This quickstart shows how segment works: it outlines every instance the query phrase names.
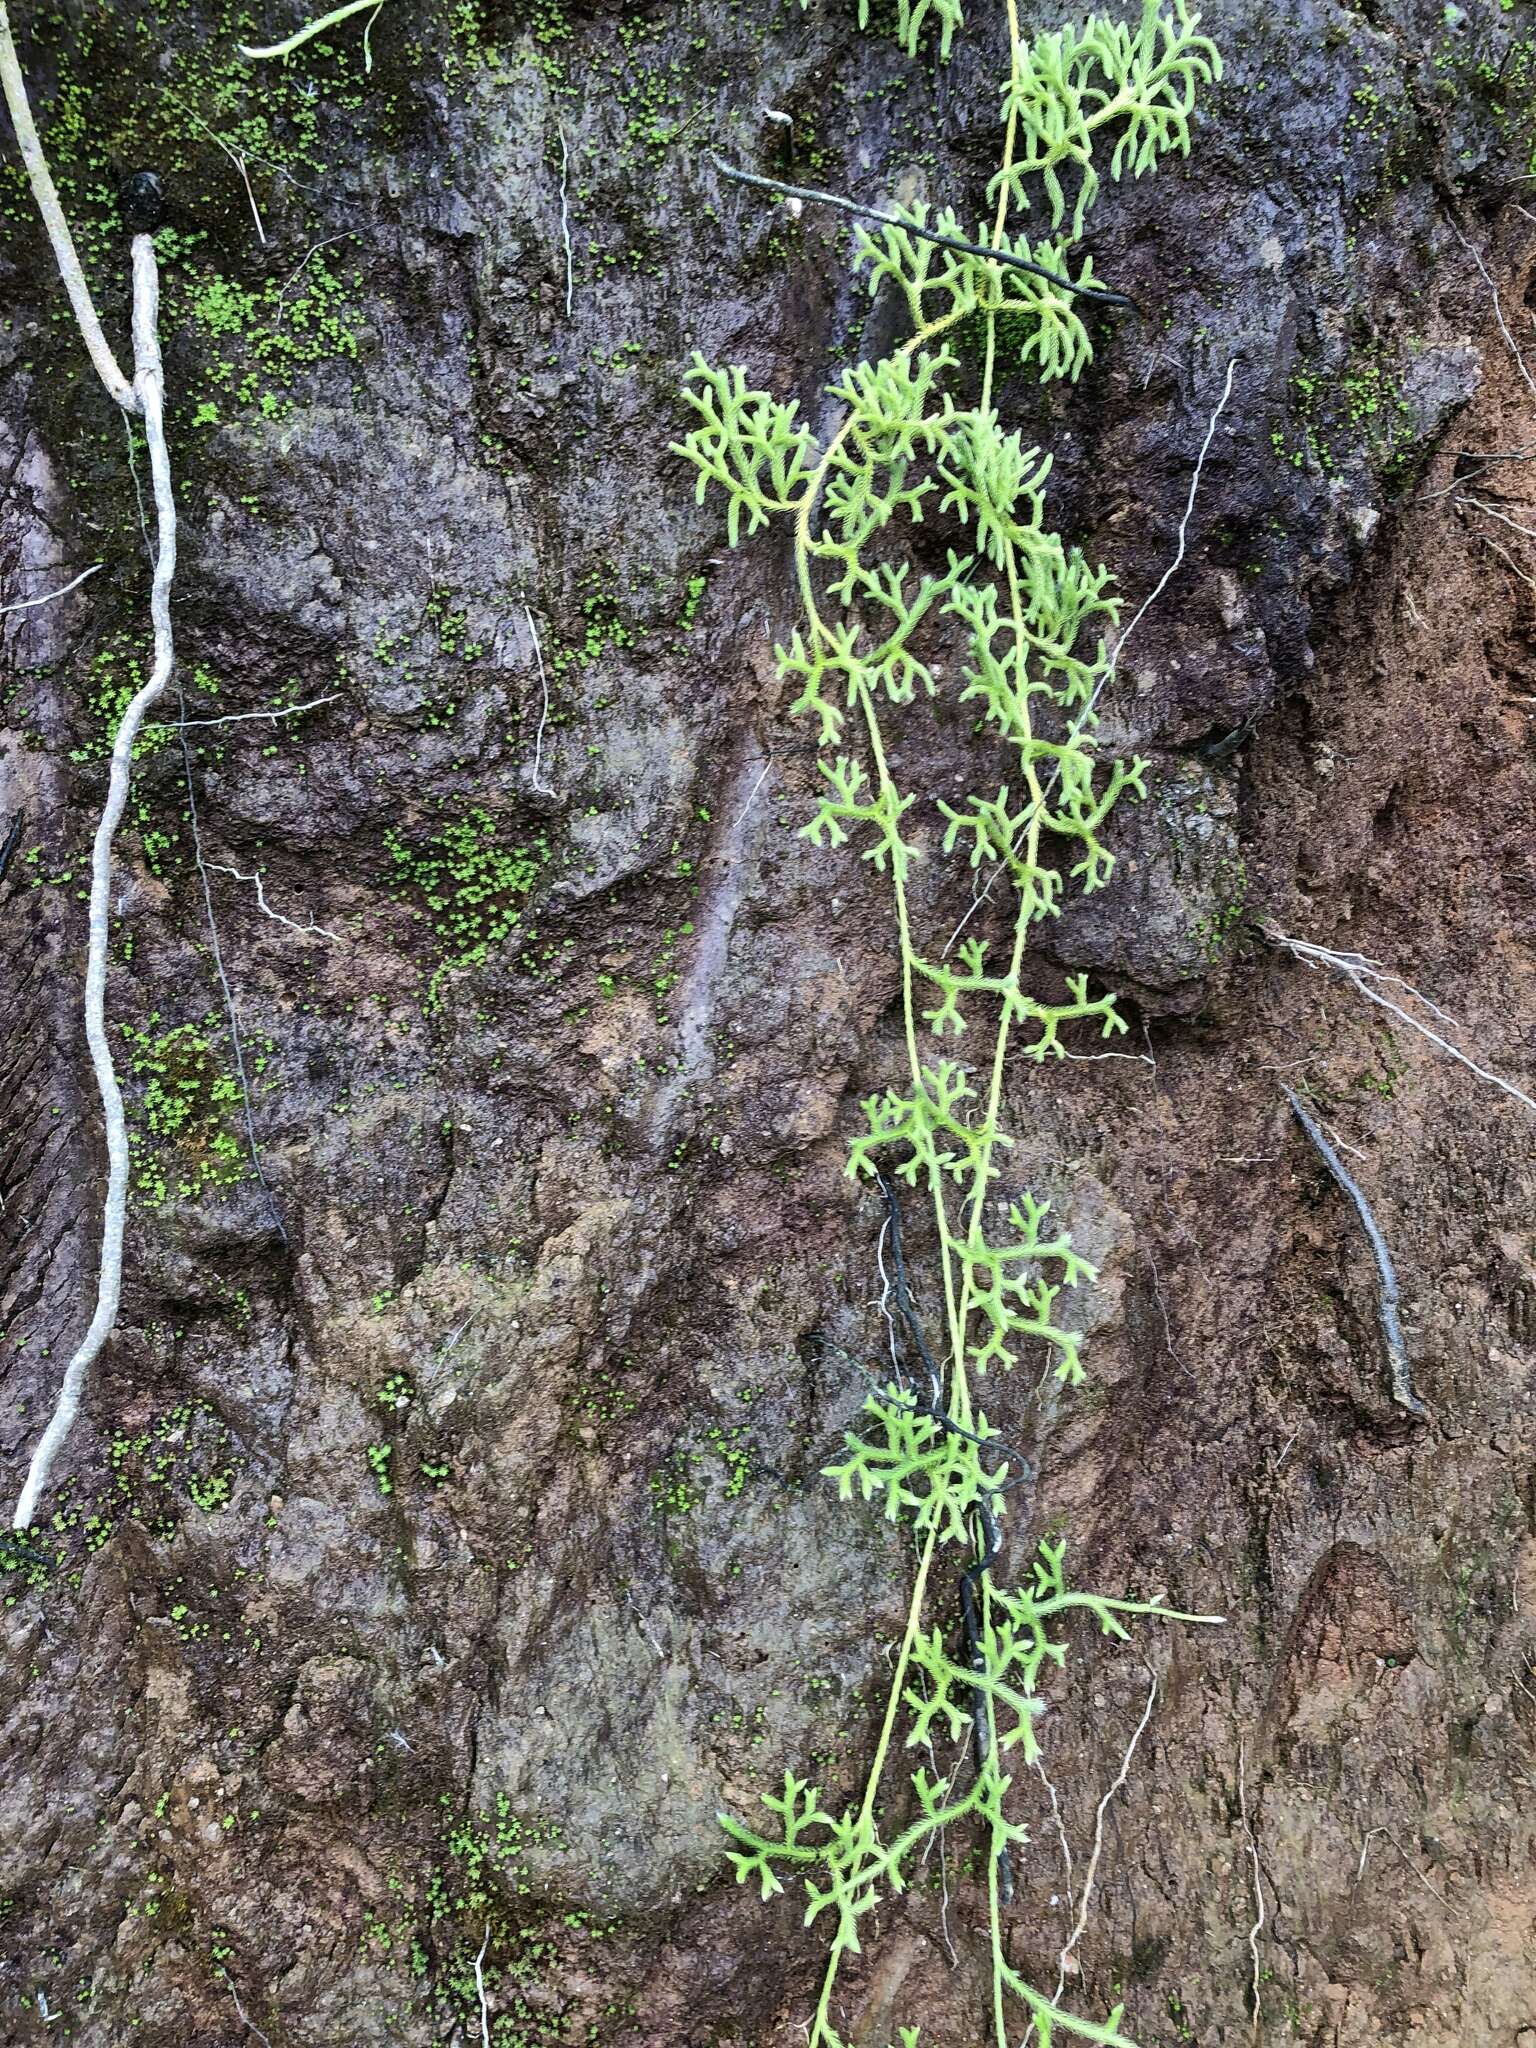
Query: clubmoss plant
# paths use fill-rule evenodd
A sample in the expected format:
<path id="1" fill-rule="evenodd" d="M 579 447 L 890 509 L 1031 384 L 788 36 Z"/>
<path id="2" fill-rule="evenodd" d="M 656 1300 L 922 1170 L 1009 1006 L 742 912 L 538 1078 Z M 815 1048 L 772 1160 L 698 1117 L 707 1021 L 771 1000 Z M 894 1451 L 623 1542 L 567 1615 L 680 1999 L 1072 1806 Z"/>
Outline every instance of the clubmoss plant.
<path id="1" fill-rule="evenodd" d="M 1066 1026 L 1093 1020 L 1105 1037 L 1125 1029 L 1112 1001 L 1073 976 L 1055 1004 L 1025 992 L 1023 970 L 1033 928 L 1060 911 L 1065 867 L 1086 892 L 1106 884 L 1114 865 L 1102 829 L 1117 799 L 1142 787 L 1143 763 L 1100 763 L 1093 704 L 1112 663 L 1104 637 L 1119 612 L 1108 574 L 1048 529 L 1044 508 L 1051 458 L 1004 427 L 995 397 L 1005 345 L 1042 381 L 1077 377 L 1093 352 L 1075 293 L 1047 278 L 923 239 L 924 228 L 1026 259 L 1083 289 L 1097 283 L 1078 246 L 1104 177 L 1141 176 L 1168 150 L 1187 151 L 1196 93 L 1221 67 L 1184 0 L 1148 0 L 1137 26 L 1097 19 L 1025 41 L 1009 0 L 1010 68 L 1002 89 L 1003 157 L 989 190 L 993 218 L 970 238 L 949 210 L 857 232 L 856 259 L 871 287 L 901 294 L 913 332 L 879 362 L 860 362 L 829 388 L 843 419 L 821 446 L 790 404 L 750 388 L 741 369 L 694 360 L 684 391 L 699 420 L 677 451 L 723 494 L 732 545 L 780 518 L 789 523 L 803 618 L 776 658 L 798 692 L 793 711 L 818 721 L 825 789 L 806 834 L 818 847 L 851 844 L 888 880 L 900 961 L 907 1072 L 866 1102 L 847 1170 L 886 1186 L 889 1227 L 901 1227 L 892 1174 L 931 1204 L 945 1322 L 944 1361 L 933 1360 L 901 1279 L 896 1304 L 909 1359 L 866 1404 L 867 1427 L 828 1474 L 915 1531 L 919 1548 L 913 1596 L 862 1798 L 838 1812 L 808 1782 L 788 1773 L 762 1830 L 722 1814 L 737 1875 L 771 1897 L 792 1874 L 805 1884 L 807 1921 L 830 1927 L 828 1963 L 808 2037 L 812 2048 L 845 2048 L 835 2022 L 840 1967 L 871 1930 L 875 1908 L 908 1885 L 937 1831 L 967 1820 L 985 1836 L 994 2040 L 1124 2042 L 1119 2006 L 1101 2023 L 1067 2013 L 1009 1961 L 1003 1919 L 1026 1830 L 1009 1812 L 1010 1761 L 1035 1762 L 1040 1682 L 1067 1659 L 1061 1625 L 1080 1611 L 1117 1639 L 1133 1616 L 1214 1620 L 1068 1589 L 1062 1543 L 1041 1542 L 1024 1584 L 1008 1587 L 995 1572 L 1006 1492 L 1025 1475 L 979 1405 L 978 1380 L 1043 1350 L 1061 1382 L 1082 1382 L 1078 1340 L 1056 1308 L 1062 1291 L 1094 1276 L 1038 1198 L 1005 1188 L 1004 1084 L 1009 1054 L 1061 1056 Z M 939 689 L 936 651 L 959 637 L 968 653 L 958 698 L 1008 767 L 923 830 L 918 795 L 898 780 L 893 715 Z M 939 951 L 915 928 L 912 870 L 937 851 L 998 872 L 1011 888 L 1011 932 L 998 959 L 979 937 Z M 970 1782 L 913 1772 L 906 1792 L 893 1785 L 892 1744 L 904 1724 L 906 1747 L 970 1737 Z M 964 1647 L 956 1655 L 929 1607 L 941 1550 L 959 1555 Z M 945 55 L 960 18 L 959 0 L 900 0 L 898 32 L 913 51 L 928 17 Z M 919 562 L 919 530 L 932 513 L 965 530 L 966 551 Z M 981 323 L 980 372 L 970 387 L 952 341 Z M 981 1047 L 974 1064 L 928 1050 L 933 1039 Z M 1013 217 L 1044 207 L 1048 232 L 1031 236 Z"/>

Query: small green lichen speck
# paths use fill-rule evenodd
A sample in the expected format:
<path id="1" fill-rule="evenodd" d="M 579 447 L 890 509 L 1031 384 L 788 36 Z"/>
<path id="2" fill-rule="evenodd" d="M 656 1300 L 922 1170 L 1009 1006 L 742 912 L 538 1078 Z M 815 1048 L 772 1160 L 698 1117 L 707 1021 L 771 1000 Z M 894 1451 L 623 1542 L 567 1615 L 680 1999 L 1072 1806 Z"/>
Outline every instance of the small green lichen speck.
<path id="1" fill-rule="evenodd" d="M 549 844 L 541 837 L 525 844 L 504 845 L 497 822 L 486 809 L 476 807 L 421 844 L 411 845 L 394 832 L 386 836 L 386 845 L 393 859 L 397 899 L 417 899 L 415 915 L 430 924 L 437 958 L 423 1005 L 430 1011 L 440 1007 L 443 981 L 452 973 L 484 963 L 523 923 L 523 905 L 549 859 Z"/>
<path id="2" fill-rule="evenodd" d="M 161 1014 L 154 1012 L 143 1029 L 125 1023 L 119 1027 L 126 1045 L 133 1190 L 140 1199 L 155 1206 L 175 1196 L 191 1201 L 211 1189 L 229 1188 L 244 1180 L 249 1170 L 239 1130 L 240 1086 L 217 1058 L 210 1033 L 219 1027 L 218 1015 L 210 1012 L 199 1025 L 188 1023 L 157 1033 Z"/>

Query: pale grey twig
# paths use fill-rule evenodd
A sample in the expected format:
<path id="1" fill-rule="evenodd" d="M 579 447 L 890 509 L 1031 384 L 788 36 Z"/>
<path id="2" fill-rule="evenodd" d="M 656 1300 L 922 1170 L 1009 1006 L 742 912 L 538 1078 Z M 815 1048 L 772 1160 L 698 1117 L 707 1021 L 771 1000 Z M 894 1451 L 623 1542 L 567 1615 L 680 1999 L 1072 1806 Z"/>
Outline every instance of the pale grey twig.
<path id="1" fill-rule="evenodd" d="M 548 683 L 539 635 L 530 606 L 525 603 L 525 614 L 533 643 L 541 689 L 541 714 L 536 736 L 535 756 L 532 770 L 531 785 L 536 792 L 553 797 L 557 793 L 541 781 L 542 746 L 549 715 L 550 703 Z"/>
<path id="2" fill-rule="evenodd" d="M 1505 318 L 1501 297 L 1496 283 L 1479 253 L 1453 221 L 1452 230 L 1473 259 L 1490 290 L 1498 326 L 1507 348 L 1527 388 L 1536 398 L 1536 384 Z M 1476 463 L 1478 474 L 1492 465 L 1505 462 L 1522 462 L 1536 459 L 1536 448 L 1526 447 L 1503 451 L 1479 451 L 1462 448 L 1449 450 L 1452 455 Z M 1429 503 L 1457 493 L 1465 477 L 1454 477 L 1449 484 L 1421 495 L 1417 502 Z M 1536 218 L 1517 205 L 1515 209 L 1529 219 Z"/>
<path id="3" fill-rule="evenodd" d="M 1502 560 L 1511 571 L 1536 594 L 1536 577 L 1519 565 L 1507 547 L 1492 536 L 1478 530 L 1476 537 Z"/>
<path id="4" fill-rule="evenodd" d="M 241 1095 L 248 1153 L 253 1173 L 265 1196 L 271 1221 L 283 1245 L 289 1241 L 275 1196 L 263 1169 L 255 1128 L 253 1108 L 236 1003 L 224 962 L 202 843 L 191 752 L 183 727 L 178 734 L 182 756 L 195 863 L 199 878 L 210 939 L 211 952 L 223 997 Z"/>
<path id="5" fill-rule="evenodd" d="M 96 562 L 61 588 L 37 597 L 0 606 L 0 617 L 48 604 L 66 595 L 102 569 L 106 564 Z"/>
<path id="6" fill-rule="evenodd" d="M 1536 1112 L 1536 1102 L 1516 1085 L 1489 1070 L 1380 991 L 1373 983 L 1400 987 L 1408 997 L 1450 1027 L 1453 1021 L 1432 1001 L 1400 977 L 1383 971 L 1379 964 L 1358 953 L 1341 953 L 1289 936 L 1267 920 L 1257 926 L 1262 935 L 1273 944 L 1282 947 L 1310 967 L 1324 966 L 1339 974 L 1360 994 L 1383 1008 L 1478 1077 Z"/>
<path id="7" fill-rule="evenodd" d="M 246 192 L 260 244 L 265 249 L 268 240 L 248 174 L 246 157 L 229 144 L 188 108 L 183 108 L 182 112 L 209 137 L 234 166 L 240 176 Z"/>
<path id="8" fill-rule="evenodd" d="M 667 1663 L 666 1654 L 653 1632 L 644 1611 L 634 1597 L 632 1590 L 626 1590 L 624 1597 L 625 1602 L 636 1615 L 637 1624 L 641 1634 L 660 1662 Z"/>
<path id="9" fill-rule="evenodd" d="M 1376 1825 L 1367 1830 L 1364 1837 L 1355 1882 L 1355 1889 L 1363 1882 L 1371 1839 L 1377 1835 L 1384 1835 L 1397 1852 L 1401 1860 L 1424 1888 L 1443 1906 L 1452 1911 L 1459 1911 L 1423 1874 L 1412 1861 L 1391 1828 L 1384 1825 Z"/>
<path id="10" fill-rule="evenodd" d="M 264 2048 L 273 2048 L 269 2038 L 251 2019 L 244 2009 L 234 1982 L 227 1969 L 221 1969 L 221 1973 L 228 1987 L 238 2016 L 248 2031 L 264 2044 Z"/>
<path id="11" fill-rule="evenodd" d="M 764 762 L 733 824 L 733 829 L 741 824 L 750 810 L 765 779 L 772 765 L 772 755 Z"/>
<path id="12" fill-rule="evenodd" d="M 254 885 L 259 908 L 268 918 L 286 926 L 302 936 L 316 935 L 340 943 L 340 935 L 320 926 L 312 918 L 305 926 L 273 910 L 267 901 L 260 871 L 248 875 L 229 865 L 211 862 L 207 864 L 210 871 L 223 872 L 243 883 Z"/>
<path id="13" fill-rule="evenodd" d="M 1075 1905 L 1072 1852 L 1063 1821 L 1058 1796 L 1053 1782 L 1047 1773 L 1040 1758 L 1036 1757 L 1032 1766 L 1047 1791 L 1053 1823 L 1061 1851 L 1064 1865 L 1068 1913 L 1075 1911 Z"/>
<path id="14" fill-rule="evenodd" d="M 949 1923 L 950 1897 L 947 1870 L 947 1827 L 940 1827 L 935 1835 L 930 1834 L 923 1848 L 921 1863 L 927 1868 L 936 1842 L 939 1850 L 941 1891 L 940 1929 L 952 1970 L 960 1968 L 960 1959 L 953 1943 Z M 956 1746 L 955 1759 L 947 1776 L 943 1778 L 938 1804 L 947 1805 L 966 1756 L 966 1744 L 963 1737 Z M 931 1735 L 924 1738 L 923 1746 L 927 1753 L 933 1777 L 938 1781 L 941 1775 Z M 927 1679 L 923 1678 L 924 1696 L 927 1699 Z"/>
<path id="15" fill-rule="evenodd" d="M 1465 505 L 1494 519 L 1523 537 L 1536 539 L 1536 529 L 1522 524 L 1510 517 L 1497 507 L 1469 493 L 1462 493 L 1457 498 L 1457 506 Z"/>
<path id="16" fill-rule="evenodd" d="M 1458 225 L 1451 221 L 1452 232 L 1472 257 L 1491 293 L 1498 326 L 1508 349 L 1531 395 L 1536 399 L 1536 384 L 1514 339 L 1506 322 L 1499 290 L 1481 255 L 1463 233 Z"/>
<path id="17" fill-rule="evenodd" d="M 465 1318 L 445 1342 L 438 1356 L 440 1360 L 446 1357 L 454 1350 L 474 1318 L 476 1311 L 472 1311 L 470 1316 Z"/>
<path id="18" fill-rule="evenodd" d="M 1387 1245 L 1363 1193 L 1350 1176 L 1317 1123 L 1288 1084 L 1281 1085 L 1296 1118 L 1338 1185 L 1352 1201 L 1371 1246 L 1379 1275 L 1379 1318 L 1387 1352 L 1393 1400 L 1418 1418 L 1427 1418 L 1427 1411 L 1415 1393 L 1400 1321 L 1398 1282 Z"/>
<path id="19" fill-rule="evenodd" d="M 287 292 L 297 280 L 312 258 L 322 249 L 352 238 L 354 231 L 349 231 L 319 241 L 309 248 L 299 263 L 280 288 L 274 306 L 274 323 L 281 314 Z"/>
<path id="20" fill-rule="evenodd" d="M 243 150 L 240 154 L 243 162 L 256 163 L 296 189 L 313 194 L 321 189 L 318 185 L 305 183 L 295 178 L 288 169 L 274 158 L 254 150 Z M 193 119 L 197 118 L 174 93 L 167 93 L 166 97 L 173 106 Z M 199 124 L 221 148 L 229 149 L 213 131 L 200 122 Z"/>
<path id="21" fill-rule="evenodd" d="M 1459 461 L 1472 462 L 1476 467 L 1453 477 L 1448 484 L 1418 494 L 1411 502 L 1418 504 L 1437 503 L 1449 497 L 1456 497 L 1459 503 L 1467 483 L 1482 481 L 1484 471 L 1498 463 L 1536 461 L 1536 448 L 1525 450 L 1498 451 L 1446 450 Z"/>
<path id="22" fill-rule="evenodd" d="M 1319 1117 L 1318 1121 L 1336 1151 L 1349 1153 L 1354 1158 L 1365 1161 L 1368 1155 L 1361 1149 L 1346 1142 L 1337 1130 Z"/>
<path id="23" fill-rule="evenodd" d="M 1536 460 L 1536 443 L 1504 450 L 1475 450 L 1468 448 L 1450 448 L 1444 451 L 1458 458 L 1473 462 L 1485 467 L 1490 467 L 1505 463 L 1520 463 Z M 1452 494 L 1465 479 L 1454 480 L 1438 492 L 1427 494 L 1414 502 L 1424 502 Z"/>
<path id="24" fill-rule="evenodd" d="M 1145 1707 L 1125 1751 L 1117 1774 L 1100 1801 L 1097 1809 L 1091 1854 L 1085 1874 L 1082 1898 L 1072 1931 L 1058 1956 L 1058 1978 L 1054 2002 L 1059 2005 L 1064 1991 L 1068 1970 L 1076 1964 L 1075 1950 L 1086 1929 L 1097 1870 L 1102 1853 L 1105 1817 L 1110 1804 L 1126 1784 L 1134 1754 L 1150 1720 L 1159 1690 L 1156 1672 L 1149 1672 L 1151 1683 Z"/>
<path id="25" fill-rule="evenodd" d="M 341 693 L 330 693 L 297 705 L 201 719 L 182 719 L 179 724 L 181 730 L 197 729 L 227 725 L 231 723 L 267 720 L 273 721 L 299 715 L 338 700 Z"/>

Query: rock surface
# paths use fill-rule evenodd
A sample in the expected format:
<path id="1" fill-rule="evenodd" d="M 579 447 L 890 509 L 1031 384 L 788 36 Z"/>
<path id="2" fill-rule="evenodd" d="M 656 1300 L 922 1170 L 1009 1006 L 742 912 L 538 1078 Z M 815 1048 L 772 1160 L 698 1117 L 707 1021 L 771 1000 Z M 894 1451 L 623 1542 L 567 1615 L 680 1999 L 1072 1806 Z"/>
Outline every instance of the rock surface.
<path id="1" fill-rule="evenodd" d="M 655 5 L 393 1 L 373 23 L 256 75 L 232 46 L 292 24 L 190 0 L 171 9 L 72 8 L 19 23 L 47 137 L 115 332 L 123 326 L 115 174 L 153 161 L 170 194 L 165 331 L 184 536 L 176 618 L 188 719 L 316 706 L 194 733 L 195 828 L 175 741 L 146 750 L 123 838 L 111 1002 L 138 1143 L 127 1297 L 37 1563 L 10 1572 L 0 1622 L 0 2033 L 7 2041 L 371 2045 L 481 2039 L 473 1962 L 484 1941 L 494 2042 L 793 2043 L 815 1997 L 820 1932 L 731 1884 L 714 1816 L 801 1770 L 838 1793 L 857 1781 L 907 1588 L 903 1545 L 823 1479 L 880 1355 L 875 1203 L 840 1171 L 858 1101 L 889 1076 L 897 977 L 877 878 L 799 838 L 816 781 L 813 736 L 787 716 L 770 646 L 794 621 L 781 549 L 733 552 L 675 457 L 678 378 L 695 346 L 824 416 L 828 370 L 890 320 L 851 277 L 843 228 L 721 183 L 705 147 L 785 179 L 977 213 L 995 151 L 1003 11 L 974 4 L 948 67 L 910 59 L 848 0 Z M 1094 263 L 1145 310 L 1099 323 L 1094 366 L 1070 392 L 1007 384 L 1003 408 L 1056 456 L 1050 513 L 1140 603 L 1175 561 L 1103 707 L 1109 743 L 1150 760 L 1149 800 L 1119 813 L 1117 879 L 1051 927 L 1052 956 L 1126 993 L 1130 1058 L 1011 1075 L 1019 1170 L 1056 1203 L 1100 1277 L 1077 1304 L 1091 1391 L 1032 1411 L 1022 1374 L 997 1401 L 1041 1465 L 1035 1529 L 1062 1527 L 1091 1581 L 1156 1588 L 1228 1625 L 1148 1640 L 1159 1698 L 1105 1841 L 1069 1990 L 1141 2043 L 1518 2043 L 1533 2028 L 1536 1531 L 1531 1394 L 1536 1120 L 1350 989 L 1257 937 L 1258 922 L 1379 959 L 1446 1006 L 1480 1061 L 1532 1090 L 1536 483 L 1505 455 L 1536 444 L 1536 385 L 1512 352 L 1530 326 L 1528 9 L 1231 3 L 1207 19 L 1229 62 L 1186 163 L 1111 193 L 1097 212 Z M 0 173 L 0 603 L 106 568 L 60 603 L 5 617 L 0 842 L 21 821 L 3 879 L 0 1442 L 9 1500 L 84 1314 L 102 1163 L 77 1014 L 83 858 L 101 788 L 104 720 L 141 652 L 145 574 L 121 426 L 89 381 L 12 157 Z M 1014 1912 L 1018 1961 L 1052 1980 L 1107 1789 L 1148 1697 L 1137 1651 L 1087 1645 L 1046 1724 L 1072 1879 L 1045 1799 Z M 925 2048 L 978 2040 L 987 2009 L 972 1843 L 954 1842 L 937 1881 L 885 1916 L 843 2025 L 866 2048 L 920 2017 Z M 1395 1249 L 1426 1426 L 1389 1403 L 1367 1249 L 1278 1092 L 1310 1084 Z M 268 1199 L 244 1165 L 194 830 L 242 1028 Z M 970 744 L 968 716 L 941 705 L 932 726 L 933 789 Z"/>

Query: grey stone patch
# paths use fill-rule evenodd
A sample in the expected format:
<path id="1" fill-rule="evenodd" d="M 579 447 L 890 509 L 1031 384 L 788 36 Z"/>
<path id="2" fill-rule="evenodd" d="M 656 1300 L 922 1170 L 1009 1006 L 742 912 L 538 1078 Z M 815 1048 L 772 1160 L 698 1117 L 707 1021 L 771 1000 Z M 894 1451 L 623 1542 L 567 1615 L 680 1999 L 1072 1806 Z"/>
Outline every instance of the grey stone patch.
<path id="1" fill-rule="evenodd" d="M 894 1594 L 893 1563 L 875 1508 L 842 1504 L 831 1481 L 815 1478 L 795 1494 L 757 1480 L 734 1502 L 712 1495 L 667 1524 L 677 1551 L 668 1581 L 632 1580 L 618 1601 L 600 1593 L 578 1611 L 558 1602 L 520 1652 L 517 1696 L 481 1715 L 474 1796 L 488 1811 L 501 1792 L 534 1820 L 558 1816 L 566 1844 L 533 1843 L 526 1854 L 531 1880 L 596 1909 L 654 1910 L 720 1873 L 724 1839 L 716 1816 L 722 1804 L 754 1821 L 760 1792 L 777 1788 L 786 1765 L 804 1773 L 807 1730 L 862 1729 L 864 1715 L 852 1702 L 869 1669 L 865 1642 L 846 1625 L 850 1613 L 885 1615 Z M 756 1782 L 727 1782 L 714 1758 L 721 1728 L 750 1729 L 763 1766 Z M 686 1611 L 700 1597 L 707 1606 L 703 1616 Z M 698 1589 L 681 1606 L 680 1583 Z"/>
<path id="2" fill-rule="evenodd" d="M 1091 969 L 1152 1014 L 1181 1014 L 1200 1006 L 1206 977 L 1224 955 L 1246 894 L 1246 875 L 1237 828 L 1236 778 L 1231 768 L 1184 758 L 1157 767 L 1149 777 L 1149 797 L 1117 809 L 1112 838 L 1117 863 L 1108 886 L 1090 895 L 1068 895 L 1061 917 L 1042 930 L 1042 944 L 1066 966 Z"/>
<path id="3" fill-rule="evenodd" d="M 1467 339 L 1419 348 L 1409 346 L 1401 381 L 1402 400 L 1408 407 L 1413 436 L 1427 440 L 1441 433 L 1454 412 L 1473 397 L 1483 379 L 1482 351 Z"/>

